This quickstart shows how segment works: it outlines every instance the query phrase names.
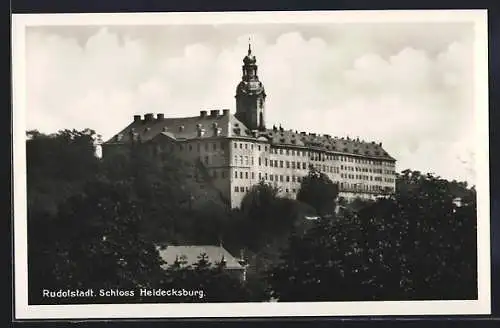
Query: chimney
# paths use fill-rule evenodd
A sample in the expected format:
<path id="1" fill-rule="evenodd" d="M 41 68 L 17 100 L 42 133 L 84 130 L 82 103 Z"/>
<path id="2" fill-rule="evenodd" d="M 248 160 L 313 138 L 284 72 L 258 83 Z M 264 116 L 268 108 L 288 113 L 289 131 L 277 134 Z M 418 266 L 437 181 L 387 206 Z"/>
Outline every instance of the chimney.
<path id="1" fill-rule="evenodd" d="M 200 117 L 204 118 L 205 117 L 207 116 L 207 111 L 206 110 L 202 110 L 201 112 L 200 110 Z"/>
<path id="2" fill-rule="evenodd" d="M 153 121 L 154 117 L 155 116 L 151 113 L 147 113 L 149 114 L 145 114 L 144 119 L 147 122 Z"/>
<path id="3" fill-rule="evenodd" d="M 223 109 L 223 115 L 225 116 L 229 114 L 230 110 L 228 109 Z"/>
<path id="4" fill-rule="evenodd" d="M 140 122 L 141 120 L 141 115 L 135 115 L 133 116 L 134 122 Z"/>
<path id="5" fill-rule="evenodd" d="M 158 113 L 157 116 L 157 120 L 163 120 L 164 118 L 164 114 L 160 113 Z"/>
<path id="6" fill-rule="evenodd" d="M 217 110 L 210 110 L 210 116 L 213 117 L 217 117 L 219 113 L 219 111 Z"/>

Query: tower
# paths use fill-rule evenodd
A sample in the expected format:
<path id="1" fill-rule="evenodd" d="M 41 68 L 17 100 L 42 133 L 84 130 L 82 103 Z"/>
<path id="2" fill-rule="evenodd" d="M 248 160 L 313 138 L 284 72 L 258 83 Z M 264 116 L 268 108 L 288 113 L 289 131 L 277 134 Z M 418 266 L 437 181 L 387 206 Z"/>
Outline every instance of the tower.
<path id="1" fill-rule="evenodd" d="M 250 42 L 248 48 L 248 53 L 243 60 L 244 65 L 242 67 L 243 74 L 241 82 L 238 84 L 236 92 L 236 118 L 243 122 L 250 130 L 265 130 L 265 118 L 264 114 L 265 106 L 265 100 L 266 96 L 263 84 L 259 80 L 257 73 L 256 59 L 252 52 Z"/>

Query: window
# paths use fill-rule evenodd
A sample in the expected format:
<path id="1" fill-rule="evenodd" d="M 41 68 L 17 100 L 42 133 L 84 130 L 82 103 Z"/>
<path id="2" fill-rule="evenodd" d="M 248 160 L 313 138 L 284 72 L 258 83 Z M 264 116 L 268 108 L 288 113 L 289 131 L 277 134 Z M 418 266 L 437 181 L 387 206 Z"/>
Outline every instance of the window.
<path id="1" fill-rule="evenodd" d="M 244 164 L 243 157 L 244 156 L 240 155 L 240 162 L 242 166 Z"/>
<path id="2" fill-rule="evenodd" d="M 248 175 L 249 176 L 247 171 L 246 173 L 245 171 L 245 179 L 248 179 Z"/>
<path id="3" fill-rule="evenodd" d="M 289 149 L 286 150 L 286 155 L 289 155 Z"/>
<path id="4" fill-rule="evenodd" d="M 206 151 L 210 150 L 208 148 L 208 143 L 205 143 L 205 151 Z"/>
<path id="5" fill-rule="evenodd" d="M 249 191 L 249 187 L 244 188 L 246 189 L 246 193 L 247 192 Z"/>
<path id="6" fill-rule="evenodd" d="M 258 161 L 260 167 L 262 163 L 261 164 L 261 159 L 259 156 Z"/>
<path id="7" fill-rule="evenodd" d="M 296 189 L 292 189 L 292 192 L 295 193 L 296 193 Z"/>
<path id="8" fill-rule="evenodd" d="M 301 182 L 301 177 L 297 177 L 297 182 L 301 183 L 299 182 Z"/>
<path id="9" fill-rule="evenodd" d="M 252 143 L 251 145 L 251 149 L 252 151 L 254 147 Z"/>
<path id="10" fill-rule="evenodd" d="M 296 163 L 294 162 L 290 163 L 292 164 L 292 169 L 295 169 L 296 165 Z"/>
<path id="11" fill-rule="evenodd" d="M 243 179 L 243 172 L 240 172 L 240 179 Z"/>
<path id="12" fill-rule="evenodd" d="M 290 162 L 288 161 L 286 161 L 286 168 L 290 168 Z"/>
<path id="13" fill-rule="evenodd" d="M 270 167 L 273 167 L 273 162 L 275 161 L 271 160 L 270 161 Z M 267 163 L 267 158 L 266 161 Z"/>
<path id="14" fill-rule="evenodd" d="M 225 149 L 225 145 L 222 141 L 220 144 L 220 149 L 223 150 Z"/>
<path id="15" fill-rule="evenodd" d="M 254 159 L 255 158 L 251 157 L 251 165 L 254 165 Z"/>
<path id="16" fill-rule="evenodd" d="M 245 164 L 248 165 L 249 165 L 249 160 L 248 156 L 245 156 Z"/>
<path id="17" fill-rule="evenodd" d="M 274 160 L 275 167 L 278 167 L 278 160 Z"/>
<path id="18" fill-rule="evenodd" d="M 262 146 L 258 145 L 258 151 L 261 151 L 261 147 Z"/>
<path id="19" fill-rule="evenodd" d="M 238 178 L 238 172 L 237 171 L 233 172 L 235 173 L 235 178 Z"/>
<path id="20" fill-rule="evenodd" d="M 279 175 L 275 174 L 275 180 L 278 181 L 278 176 Z"/>
<path id="21" fill-rule="evenodd" d="M 292 175 L 292 182 L 296 182 L 296 176 L 294 175 Z"/>
<path id="22" fill-rule="evenodd" d="M 209 157 L 207 156 L 205 156 L 205 163 L 208 164 L 209 162 Z"/>
<path id="23" fill-rule="evenodd" d="M 287 175 L 286 178 L 286 182 L 290 182 L 290 176 Z"/>
<path id="24" fill-rule="evenodd" d="M 239 187 L 237 186 L 234 187 L 235 192 L 239 192 Z"/>
<path id="25" fill-rule="evenodd" d="M 266 157 L 265 161 L 265 165 L 267 168 L 268 164 L 268 160 Z"/>
<path id="26" fill-rule="evenodd" d="M 306 162 L 301 163 L 303 164 L 302 167 L 304 169 L 306 169 L 307 168 L 306 163 Z"/>
<path id="27" fill-rule="evenodd" d="M 289 193 L 289 189 L 287 187 L 286 192 L 287 193 Z"/>
<path id="28" fill-rule="evenodd" d="M 269 179 L 268 178 L 268 174 L 266 172 L 265 174 L 265 180 Z"/>
<path id="29" fill-rule="evenodd" d="M 271 174 L 270 177 L 270 181 L 274 181 L 274 175 Z"/>
<path id="30" fill-rule="evenodd" d="M 283 162 L 284 161 L 280 160 L 280 168 L 283 168 Z"/>
<path id="31" fill-rule="evenodd" d="M 225 179 L 225 171 L 222 171 L 221 174 L 221 178 L 224 179 Z"/>
<path id="32" fill-rule="evenodd" d="M 218 144 L 214 143 L 213 144 L 213 150 L 215 151 L 217 149 L 216 145 Z"/>
<path id="33" fill-rule="evenodd" d="M 242 149 L 243 146 L 241 142 L 239 145 L 240 150 L 241 149 Z"/>
<path id="34" fill-rule="evenodd" d="M 280 155 L 283 155 L 283 149 L 280 149 L 279 151 Z"/>
<path id="35" fill-rule="evenodd" d="M 237 143 L 235 142 L 234 144 L 234 148 L 237 149 Z"/>
<path id="36" fill-rule="evenodd" d="M 238 163 L 238 157 L 236 154 L 234 157 L 234 162 L 236 166 Z"/>
<path id="37" fill-rule="evenodd" d="M 254 172 L 251 172 L 251 178 L 254 179 L 255 177 L 254 176 Z"/>
<path id="38" fill-rule="evenodd" d="M 260 171 L 258 174 L 258 179 L 261 180 L 262 179 L 262 175 Z"/>
<path id="39" fill-rule="evenodd" d="M 248 149 L 248 145 L 249 144 L 245 143 L 245 149 Z"/>
<path id="40" fill-rule="evenodd" d="M 280 182 L 283 182 L 283 175 L 280 175 Z"/>

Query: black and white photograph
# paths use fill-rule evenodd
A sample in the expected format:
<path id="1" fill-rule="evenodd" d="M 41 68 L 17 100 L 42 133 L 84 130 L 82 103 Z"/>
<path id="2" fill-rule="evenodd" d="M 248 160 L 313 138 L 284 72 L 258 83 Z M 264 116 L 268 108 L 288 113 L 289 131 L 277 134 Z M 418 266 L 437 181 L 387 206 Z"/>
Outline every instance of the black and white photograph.
<path id="1" fill-rule="evenodd" d="M 440 11 L 260 12 L 13 15 L 14 250 L 16 318 L 23 319 L 322 316 L 490 314 L 490 266 L 487 43 L 486 11 Z"/>

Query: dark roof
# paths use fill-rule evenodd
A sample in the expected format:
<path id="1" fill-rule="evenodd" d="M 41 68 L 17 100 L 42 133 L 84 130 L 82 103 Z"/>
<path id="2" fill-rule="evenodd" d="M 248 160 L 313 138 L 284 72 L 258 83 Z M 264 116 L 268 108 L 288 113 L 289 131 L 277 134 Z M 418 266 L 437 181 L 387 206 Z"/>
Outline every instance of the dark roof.
<path id="1" fill-rule="evenodd" d="M 167 266 L 174 264 L 176 260 L 182 257 L 186 261 L 186 265 L 193 265 L 197 263 L 201 254 L 206 254 L 208 261 L 213 265 L 219 262 L 223 259 L 226 263 L 226 269 L 243 269 L 236 258 L 235 258 L 225 249 L 221 246 L 204 245 L 202 246 L 168 246 L 164 249 L 159 250 L 160 257 L 167 263 Z"/>
<path id="2" fill-rule="evenodd" d="M 185 140 L 198 138 L 200 137 L 198 132 L 201 128 L 204 132 L 203 137 L 212 137 L 216 136 L 227 137 L 252 137 L 252 133 L 248 130 L 246 126 L 235 117 L 230 114 L 211 116 L 209 112 L 206 116 L 201 116 L 178 118 L 166 118 L 160 119 L 154 118 L 138 120 L 133 122 L 106 142 L 106 144 L 119 142 L 124 143 L 130 142 L 134 138 L 142 142 L 150 140 L 161 134 L 176 140 Z M 216 129 L 220 130 L 218 134 L 215 133 Z"/>
<path id="3" fill-rule="evenodd" d="M 152 114 L 147 114 L 142 120 L 140 117 L 110 139 L 104 144 L 117 143 L 128 143 L 133 139 L 143 142 L 148 141 L 160 135 L 166 136 L 174 140 L 185 140 L 218 136 L 223 137 L 233 137 L 256 138 L 270 143 L 277 146 L 289 146 L 313 148 L 324 151 L 358 155 L 373 158 L 381 158 L 394 161 L 395 159 L 384 150 L 381 143 L 369 142 L 358 139 L 333 137 L 329 135 L 300 132 L 278 128 L 269 129 L 255 133 L 251 131 L 240 121 L 227 111 L 223 115 L 218 111 L 217 115 L 211 115 L 209 111 L 204 115 L 180 118 L 154 118 Z M 201 129 L 205 130 L 202 137 L 197 132 Z M 218 128 L 218 134 L 214 133 Z"/>
<path id="4" fill-rule="evenodd" d="M 289 145 L 301 147 L 314 148 L 325 151 L 353 154 L 363 156 L 367 156 L 375 158 L 383 158 L 391 160 L 395 160 L 383 148 L 381 143 L 367 142 L 359 139 L 334 137 L 327 135 L 322 135 L 311 133 L 300 132 L 278 128 L 273 128 L 260 133 L 268 139 L 273 145 Z"/>

